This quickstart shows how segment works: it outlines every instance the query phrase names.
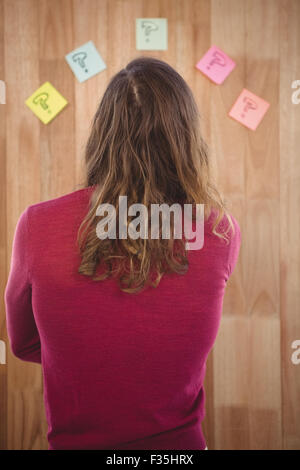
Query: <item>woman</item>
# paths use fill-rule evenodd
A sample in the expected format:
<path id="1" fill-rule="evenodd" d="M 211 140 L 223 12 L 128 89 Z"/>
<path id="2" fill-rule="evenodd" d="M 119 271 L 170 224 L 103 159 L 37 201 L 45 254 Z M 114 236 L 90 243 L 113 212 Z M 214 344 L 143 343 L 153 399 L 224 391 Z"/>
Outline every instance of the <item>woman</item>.
<path id="1" fill-rule="evenodd" d="M 64 196 L 27 207 L 19 219 L 14 239 L 11 268 L 5 294 L 8 333 L 12 352 L 21 359 L 43 364 L 44 398 L 48 427 L 49 449 L 206 449 L 206 441 L 200 426 L 205 414 L 205 392 L 203 386 L 207 357 L 214 344 L 219 326 L 226 283 L 236 265 L 240 244 L 240 230 L 237 221 L 228 213 L 223 200 L 211 179 L 207 149 L 199 131 L 199 113 L 191 91 L 181 76 L 166 63 L 154 58 L 141 57 L 134 60 L 112 78 L 97 109 L 85 151 L 86 179 L 84 187 Z M 176 238 L 172 216 L 170 237 L 151 238 L 108 238 L 98 236 L 99 223 L 109 213 L 98 210 L 107 203 L 120 215 L 119 196 L 126 196 L 128 206 L 137 202 L 149 209 L 151 204 L 189 204 L 194 208 L 204 207 L 204 244 L 200 250 L 188 250 L 187 237 Z M 125 226 L 133 219 L 128 214 Z"/>

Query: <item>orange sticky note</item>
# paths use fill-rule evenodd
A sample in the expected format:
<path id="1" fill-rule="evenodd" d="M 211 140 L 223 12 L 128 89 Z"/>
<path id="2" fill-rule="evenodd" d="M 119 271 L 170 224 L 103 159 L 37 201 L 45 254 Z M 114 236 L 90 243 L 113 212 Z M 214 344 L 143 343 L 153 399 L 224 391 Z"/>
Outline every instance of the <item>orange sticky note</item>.
<path id="1" fill-rule="evenodd" d="M 268 102 L 246 89 L 243 89 L 230 111 L 229 116 L 238 121 L 244 125 L 252 130 L 256 130 L 257 126 L 258 126 L 270 105 Z"/>

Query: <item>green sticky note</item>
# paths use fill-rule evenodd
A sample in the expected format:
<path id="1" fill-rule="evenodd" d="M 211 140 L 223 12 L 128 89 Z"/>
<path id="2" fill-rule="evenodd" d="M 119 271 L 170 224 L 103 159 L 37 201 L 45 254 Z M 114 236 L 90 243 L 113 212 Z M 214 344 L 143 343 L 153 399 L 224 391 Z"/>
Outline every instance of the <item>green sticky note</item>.
<path id="1" fill-rule="evenodd" d="M 136 50 L 167 50 L 167 18 L 136 18 Z"/>

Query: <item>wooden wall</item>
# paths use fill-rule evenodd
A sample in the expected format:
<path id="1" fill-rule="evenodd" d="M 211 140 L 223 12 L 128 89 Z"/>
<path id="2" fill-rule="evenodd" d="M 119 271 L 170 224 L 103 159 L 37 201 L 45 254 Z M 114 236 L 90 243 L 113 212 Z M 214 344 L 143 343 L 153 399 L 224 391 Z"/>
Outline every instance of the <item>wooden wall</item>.
<path id="1" fill-rule="evenodd" d="M 138 55 L 152 55 L 168 62 L 183 76 L 193 90 L 203 118 L 203 132 L 211 148 L 213 163 L 219 183 L 242 229 L 242 245 L 238 265 L 227 287 L 220 330 L 214 349 L 209 358 L 205 383 L 207 396 L 204 429 L 209 449 L 300 449 L 300 367 L 291 362 L 291 343 L 300 337 L 300 214 L 300 105 L 291 103 L 292 81 L 300 78 L 300 0 L 0 0 L 0 78 L 6 82 L 7 91 L 6 104 L 0 104 L 0 266 L 1 309 L 0 314 L 0 339 L 7 343 L 3 295 L 10 263 L 12 239 L 19 215 L 28 205 L 76 190 L 82 179 L 82 155 L 92 116 L 111 76 Z M 0 365 L 0 449 L 47 449 L 41 367 L 15 359 L 7 346 L 7 362 Z M 68 99 L 69 104 L 58 117 L 45 127 L 23 103 L 47 79 Z M 248 130 L 226 115 L 243 87 L 266 99 L 271 105 L 263 121 L 255 132 Z M 107 70 L 79 85 L 64 58 L 65 54 L 92 39 L 107 65 Z M 135 20 L 139 17 L 168 17 L 168 51 L 140 52 L 135 50 Z M 212 43 L 218 45 L 238 63 L 236 68 L 222 86 L 213 85 L 194 66 Z"/>

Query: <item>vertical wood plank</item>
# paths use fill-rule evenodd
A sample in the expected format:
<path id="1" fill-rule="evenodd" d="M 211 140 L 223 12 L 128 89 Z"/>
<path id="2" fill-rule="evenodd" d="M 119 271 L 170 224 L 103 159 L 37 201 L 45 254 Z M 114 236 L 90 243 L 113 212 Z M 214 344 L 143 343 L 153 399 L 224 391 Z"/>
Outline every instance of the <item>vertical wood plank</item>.
<path id="1" fill-rule="evenodd" d="M 109 32 L 111 29 L 108 19 L 109 9 L 109 2 L 105 0 L 101 2 L 97 0 L 73 0 L 73 25 L 74 31 L 71 51 L 90 40 L 93 41 L 102 58 L 106 64 L 107 68 L 85 82 L 79 83 L 70 69 L 66 70 L 66 74 L 73 80 L 74 88 L 74 118 L 75 140 L 75 177 L 76 187 L 73 189 L 78 189 L 83 184 L 84 166 L 84 152 L 86 143 L 92 123 L 92 119 L 110 78 L 112 73 L 110 55 L 111 49 L 115 47 L 119 42 L 109 41 Z M 122 58 L 127 54 L 124 50 L 127 44 L 127 40 L 122 47 Z"/>
<path id="2" fill-rule="evenodd" d="M 5 356 L 7 357 L 7 337 L 5 317 L 1 312 L 5 312 L 4 299 L 4 293 L 7 275 L 6 264 L 7 263 L 6 256 L 6 104 L 0 104 L 0 225 L 1 229 L 0 234 L 0 264 L 1 268 L 0 275 L 0 292 L 1 298 L 0 309 L 1 313 L 0 320 L 0 340 L 4 342 L 5 348 Z M 0 365 L 0 449 L 7 449 L 7 359 L 5 357 L 6 363 Z M 4 1 L 0 0 L 0 80 L 6 82 L 4 62 Z"/>
<path id="3" fill-rule="evenodd" d="M 292 82 L 300 79 L 300 2 L 296 0 L 282 0 L 280 11 L 280 155 L 280 223 L 281 309 L 281 330 L 282 352 L 281 358 L 282 376 L 282 389 L 283 449 L 300 449 L 300 365 L 293 364 L 291 357 L 293 350 L 291 346 L 293 341 L 300 340 L 299 292 L 300 280 L 300 220 L 299 213 L 300 191 L 300 161 L 299 157 L 300 141 L 300 104 L 294 104 L 291 99 L 292 93 L 296 90 L 291 87 Z"/>
<path id="4" fill-rule="evenodd" d="M 270 1 L 246 0 L 246 88 L 270 103 L 270 107 L 263 120 L 255 132 L 248 131 L 246 159 L 246 231 L 247 235 L 246 254 L 246 263 L 244 267 L 245 290 L 247 302 L 247 313 L 250 318 L 249 330 L 250 348 L 248 360 L 249 380 L 249 388 L 251 400 L 249 404 L 250 434 L 249 448 L 254 449 L 279 449 L 282 445 L 281 402 L 280 333 L 279 261 L 279 241 L 278 237 L 279 227 L 279 119 L 278 115 L 279 85 L 279 1 Z"/>
<path id="5" fill-rule="evenodd" d="M 39 21 L 36 0 L 17 0 L 13 2 L 4 0 L 5 70 L 7 83 L 6 124 L 6 139 L 7 161 L 6 170 L 7 192 L 7 248 L 9 253 L 7 267 L 9 269 L 13 234 L 20 214 L 28 205 L 39 200 L 39 183 L 40 179 L 39 170 L 39 125 L 38 121 L 27 108 L 24 103 L 38 84 L 38 25 Z M 43 413 L 41 365 L 21 361 L 15 357 L 8 350 L 8 449 L 35 449 L 42 448 L 44 440 L 41 428 L 41 417 Z"/>
<path id="6" fill-rule="evenodd" d="M 211 15 L 211 43 L 219 47 L 235 61 L 237 65 L 221 86 L 212 84 L 213 92 L 211 98 L 212 149 L 216 164 L 218 184 L 228 201 L 228 209 L 237 219 L 244 239 L 245 213 L 245 166 L 247 130 L 242 126 L 228 117 L 228 113 L 245 83 L 246 71 L 245 48 L 245 3 L 237 0 L 230 0 L 226 2 L 219 0 L 213 0 Z M 220 329 L 213 352 L 214 370 L 214 396 L 215 418 L 214 424 L 215 434 L 215 449 L 232 449 L 247 448 L 249 444 L 249 427 L 248 404 L 249 400 L 248 383 L 243 372 L 247 367 L 249 359 L 248 334 L 248 322 L 241 260 L 244 255 L 244 240 L 240 252 L 240 259 L 232 276 L 227 283 L 223 306 L 223 315 L 221 320 Z"/>
<path id="7" fill-rule="evenodd" d="M 54 198 L 74 190 L 75 178 L 76 171 L 74 129 L 75 102 L 74 87 L 75 79 L 65 59 L 65 55 L 73 50 L 73 9 L 72 0 L 50 0 L 52 1 L 42 0 L 38 2 L 39 32 L 39 81 L 41 85 L 47 80 L 68 100 L 68 105 L 62 110 L 57 118 L 52 120 L 47 126 L 40 124 L 40 146 L 41 186 L 41 200 Z M 86 10 L 80 14 L 88 15 L 90 10 Z"/>
<path id="8" fill-rule="evenodd" d="M 202 0 L 190 2 L 190 22 L 192 25 L 191 35 L 193 42 L 190 46 L 188 57 L 189 59 L 189 67 L 193 68 L 193 74 L 187 75 L 186 79 L 193 92 L 200 113 L 201 119 L 200 125 L 202 134 L 208 145 L 211 153 L 211 132 L 210 109 L 210 102 L 212 94 L 212 87 L 210 82 L 195 67 L 197 63 L 206 52 L 210 46 L 211 34 L 211 0 Z M 206 366 L 206 373 L 204 382 L 205 394 L 205 406 L 206 410 L 205 417 L 202 423 L 202 429 L 209 449 L 213 449 L 215 445 L 214 418 L 215 411 L 214 408 L 214 396 L 213 377 L 214 373 L 213 354 L 211 353 L 208 358 Z M 176 34 L 176 42 L 183 40 Z M 187 73 L 183 74 L 183 70 L 180 70 L 184 77 Z M 173 48 L 173 42 L 169 47 Z M 187 61 L 185 66 L 188 65 Z M 175 25 L 175 31 L 177 30 Z"/>

